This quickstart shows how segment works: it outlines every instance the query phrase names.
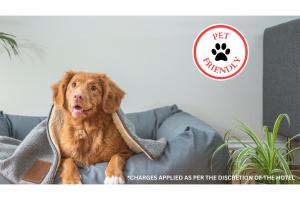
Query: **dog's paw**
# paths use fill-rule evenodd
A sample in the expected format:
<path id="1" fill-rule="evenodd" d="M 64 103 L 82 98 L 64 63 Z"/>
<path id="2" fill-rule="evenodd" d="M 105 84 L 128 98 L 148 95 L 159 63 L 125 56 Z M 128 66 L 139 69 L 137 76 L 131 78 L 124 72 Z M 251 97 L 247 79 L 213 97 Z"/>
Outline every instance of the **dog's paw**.
<path id="1" fill-rule="evenodd" d="M 125 180 L 124 177 L 120 176 L 106 176 L 104 182 L 104 184 L 125 184 Z"/>
<path id="2" fill-rule="evenodd" d="M 62 184 L 82 184 L 81 180 L 77 178 L 64 178 L 66 179 L 62 179 Z"/>
<path id="3" fill-rule="evenodd" d="M 63 179 L 62 184 L 75 185 L 73 184 L 79 185 L 77 184 L 82 184 L 80 180 L 72 179 L 66 179 L 68 180 L 64 180 Z"/>

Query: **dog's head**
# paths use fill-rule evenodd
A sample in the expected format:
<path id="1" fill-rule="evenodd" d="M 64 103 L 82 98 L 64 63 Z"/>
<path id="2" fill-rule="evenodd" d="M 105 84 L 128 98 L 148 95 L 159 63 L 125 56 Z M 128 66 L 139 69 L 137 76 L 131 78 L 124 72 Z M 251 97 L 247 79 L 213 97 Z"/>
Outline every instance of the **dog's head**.
<path id="1" fill-rule="evenodd" d="M 86 118 L 92 116 L 98 112 L 102 111 L 106 113 L 113 113 L 120 107 L 121 101 L 125 93 L 112 81 L 104 74 L 91 73 L 81 72 L 76 72 L 70 71 L 65 74 L 62 80 L 52 86 L 53 93 L 53 97 L 54 105 L 62 108 L 66 110 L 70 113 L 73 118 Z"/>

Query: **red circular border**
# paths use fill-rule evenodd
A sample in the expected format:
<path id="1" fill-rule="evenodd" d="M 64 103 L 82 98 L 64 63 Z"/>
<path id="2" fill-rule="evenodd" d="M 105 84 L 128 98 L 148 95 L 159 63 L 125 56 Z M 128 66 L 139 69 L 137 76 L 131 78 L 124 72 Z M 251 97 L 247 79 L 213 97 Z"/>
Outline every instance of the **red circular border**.
<path id="1" fill-rule="evenodd" d="M 223 80 L 229 79 L 237 75 L 245 66 L 248 60 L 248 46 L 247 42 L 245 38 L 238 30 L 231 26 L 223 24 L 219 24 L 217 25 L 213 25 L 206 28 L 198 35 L 194 43 L 193 51 L 193 55 L 195 63 L 198 69 L 204 74 L 212 79 Z M 234 73 L 228 76 L 223 77 L 219 77 L 213 76 L 204 71 L 199 63 L 197 59 L 196 52 L 197 46 L 200 39 L 205 33 L 214 28 L 226 28 L 231 30 L 238 34 L 239 36 L 242 40 L 244 44 L 245 48 L 245 58 L 240 68 Z"/>

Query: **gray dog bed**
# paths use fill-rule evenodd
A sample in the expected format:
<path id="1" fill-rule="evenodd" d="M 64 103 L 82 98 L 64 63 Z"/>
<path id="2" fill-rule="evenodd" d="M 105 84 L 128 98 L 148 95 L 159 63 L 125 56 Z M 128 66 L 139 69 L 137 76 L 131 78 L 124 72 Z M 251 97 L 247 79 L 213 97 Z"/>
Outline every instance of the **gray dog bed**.
<path id="1" fill-rule="evenodd" d="M 174 105 L 137 113 L 124 114 L 121 110 L 114 114 L 114 120 L 123 137 L 127 143 L 137 154 L 130 158 L 126 165 L 125 171 L 126 183 L 142 183 L 146 184 L 159 183 L 223 183 L 223 181 L 215 181 L 202 178 L 206 175 L 223 175 L 227 174 L 228 151 L 225 150 L 219 153 L 214 159 L 212 169 L 212 173 L 210 163 L 212 153 L 223 141 L 216 131 L 200 120 L 189 114 L 180 110 Z M 55 145 L 56 143 L 54 134 L 59 134 L 59 123 L 64 123 L 59 120 L 54 120 L 53 116 L 58 116 L 60 114 L 50 115 L 49 120 L 42 118 L 5 115 L 1 113 L 0 118 L 0 149 L 0 183 L 31 183 L 22 179 L 23 177 L 36 159 L 46 161 L 51 163 L 49 170 L 41 182 L 44 183 L 58 183 L 59 181 L 57 174 L 59 159 L 59 153 Z M 107 163 L 101 163 L 84 168 L 80 168 L 82 184 L 94 184 L 103 183 L 105 178 L 104 173 Z M 48 126 L 50 131 L 46 132 Z"/>

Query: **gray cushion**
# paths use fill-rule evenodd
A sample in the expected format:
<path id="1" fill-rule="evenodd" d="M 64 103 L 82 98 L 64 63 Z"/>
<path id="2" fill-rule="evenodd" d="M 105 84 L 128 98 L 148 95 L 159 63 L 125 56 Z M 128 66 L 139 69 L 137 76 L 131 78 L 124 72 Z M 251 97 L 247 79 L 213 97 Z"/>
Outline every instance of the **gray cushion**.
<path id="1" fill-rule="evenodd" d="M 19 140 L 23 140 L 30 131 L 38 124 L 46 118 L 46 117 L 27 116 L 17 115 L 7 115 L 0 112 L 0 135 L 3 136 L 9 136 Z"/>
<path id="2" fill-rule="evenodd" d="M 216 131 L 204 122 L 188 113 L 184 112 L 180 112 L 174 114 L 167 118 L 159 128 L 157 133 L 157 137 L 160 138 L 164 137 L 170 140 L 171 139 L 180 134 L 184 132 L 188 127 L 192 127 L 199 130 L 206 132 L 209 135 L 218 135 Z"/>
<path id="3" fill-rule="evenodd" d="M 129 120 L 135 125 L 135 129 L 137 133 L 141 138 L 148 139 L 156 139 L 157 137 L 157 133 L 158 129 L 167 117 L 168 117 L 175 113 L 180 112 L 176 105 L 172 105 L 174 106 L 169 106 L 163 107 L 141 112 L 130 113 L 126 115 Z"/>
<path id="4" fill-rule="evenodd" d="M 150 184 L 155 183 L 223 183 L 222 181 L 196 180 L 179 180 L 181 181 L 166 179 L 158 181 L 159 175 L 209 175 L 213 174 L 218 175 L 222 175 L 227 174 L 228 151 L 225 149 L 216 156 L 213 163 L 213 172 L 211 172 L 210 164 L 212 153 L 223 141 L 216 131 L 200 120 L 189 114 L 181 111 L 175 106 L 171 106 L 138 113 L 128 114 L 128 118 L 130 118 L 137 128 L 137 134 L 144 138 L 155 139 L 163 137 L 167 138 L 168 144 L 163 154 L 159 160 L 154 161 L 149 159 L 143 154 L 138 154 L 130 158 L 127 163 L 125 171 L 125 175 L 127 179 L 127 183 L 133 184 L 138 183 Z M 103 183 L 104 177 L 104 173 L 107 163 L 101 163 L 90 167 L 81 169 L 82 179 L 83 183 Z"/>
<path id="5" fill-rule="evenodd" d="M 7 118 L 3 112 L 1 110 L 0 112 L 0 136 L 11 136 L 10 133 L 12 134 L 10 130 L 9 122 Z"/>

